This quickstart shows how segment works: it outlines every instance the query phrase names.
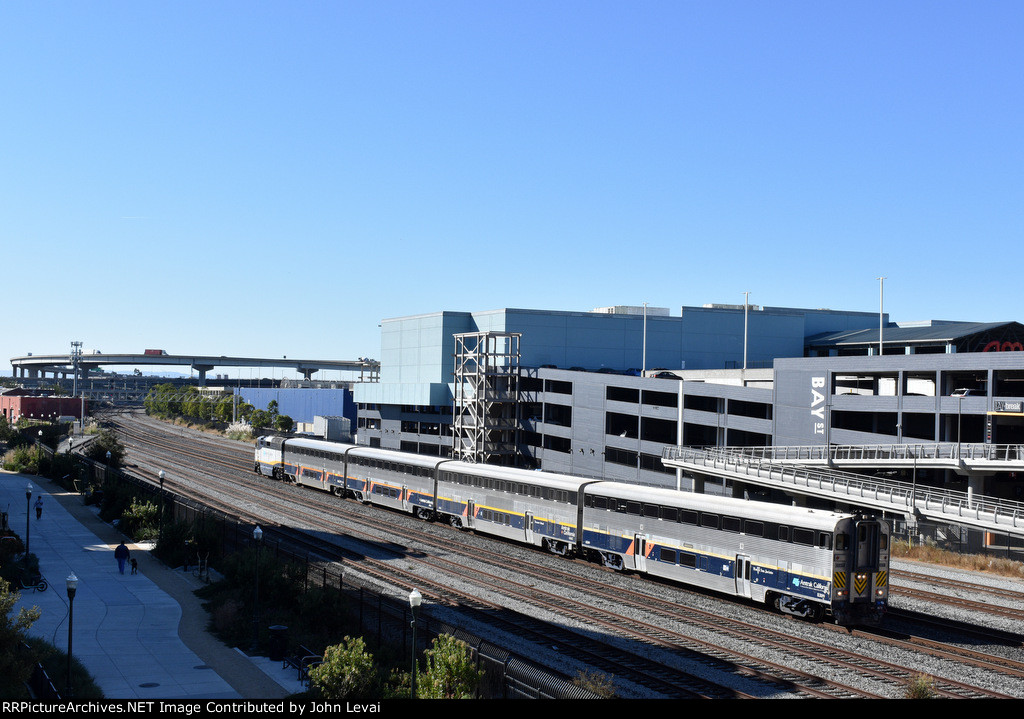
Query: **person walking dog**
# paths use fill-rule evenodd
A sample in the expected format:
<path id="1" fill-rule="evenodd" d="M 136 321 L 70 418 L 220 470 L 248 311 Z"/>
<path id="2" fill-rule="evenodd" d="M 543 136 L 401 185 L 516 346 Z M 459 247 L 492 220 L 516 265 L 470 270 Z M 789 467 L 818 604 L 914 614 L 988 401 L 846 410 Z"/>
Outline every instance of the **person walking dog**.
<path id="1" fill-rule="evenodd" d="M 123 540 L 121 542 L 115 550 L 114 554 L 116 561 L 117 559 L 120 574 L 124 575 L 126 561 L 129 559 L 130 553 Z"/>

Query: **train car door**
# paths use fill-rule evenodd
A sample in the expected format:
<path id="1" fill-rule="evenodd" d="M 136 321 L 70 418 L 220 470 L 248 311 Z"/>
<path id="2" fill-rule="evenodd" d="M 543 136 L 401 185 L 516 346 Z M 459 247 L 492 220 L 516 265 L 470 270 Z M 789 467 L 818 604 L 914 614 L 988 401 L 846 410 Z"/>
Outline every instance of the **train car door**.
<path id="1" fill-rule="evenodd" d="M 637 571 L 646 571 L 646 563 L 647 541 L 644 535 L 636 534 L 633 545 L 634 567 Z"/>
<path id="2" fill-rule="evenodd" d="M 530 511 L 526 511 L 524 515 L 524 525 L 525 541 L 532 544 L 534 542 L 533 523 L 533 513 Z"/>
<path id="3" fill-rule="evenodd" d="M 402 485 L 401 491 L 402 507 L 403 511 L 410 512 L 410 494 L 409 489 L 407 485 Z"/>
<path id="4" fill-rule="evenodd" d="M 474 528 L 475 524 L 475 501 L 472 499 L 467 499 L 466 505 L 467 509 L 466 518 L 466 524 L 467 528 Z"/>
<path id="5" fill-rule="evenodd" d="M 751 598 L 751 586 L 750 582 L 751 574 L 751 562 L 749 557 L 745 555 L 736 555 L 735 565 L 735 586 L 737 595 L 746 598 Z"/>

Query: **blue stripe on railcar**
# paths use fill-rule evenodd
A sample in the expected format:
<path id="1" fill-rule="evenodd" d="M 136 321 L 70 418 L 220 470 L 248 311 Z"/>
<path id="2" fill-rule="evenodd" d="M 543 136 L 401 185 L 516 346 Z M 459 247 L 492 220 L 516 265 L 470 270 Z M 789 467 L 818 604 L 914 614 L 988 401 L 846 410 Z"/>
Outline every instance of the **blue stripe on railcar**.
<path id="1" fill-rule="evenodd" d="M 771 589 L 781 589 L 792 595 L 799 596 L 824 602 L 829 602 L 831 597 L 831 582 L 812 575 L 790 573 L 778 567 L 752 562 L 750 580 L 751 584 Z M 718 575 L 727 579 L 736 579 L 736 560 L 697 551 L 689 548 L 665 547 L 671 554 L 677 556 L 675 560 L 662 559 L 661 545 L 651 545 L 648 560 L 671 566 Z M 683 557 L 693 557 L 692 564 Z"/>
<path id="2" fill-rule="evenodd" d="M 576 530 L 575 526 L 562 523 L 553 520 L 539 519 L 535 517 L 533 521 L 533 531 L 543 536 L 554 538 L 570 543 L 575 543 L 576 539 Z"/>
<path id="3" fill-rule="evenodd" d="M 442 497 L 438 497 L 437 504 L 438 504 L 437 511 L 456 516 L 465 516 L 467 511 L 467 503 Z"/>
<path id="4" fill-rule="evenodd" d="M 409 495 L 408 499 L 409 503 L 415 506 L 427 509 L 433 509 L 433 498 L 432 494 L 410 489 L 408 493 Z"/>
<path id="5" fill-rule="evenodd" d="M 366 479 L 355 477 L 349 477 L 347 480 L 348 489 L 354 492 L 366 492 L 368 488 L 368 483 Z"/>
<path id="6" fill-rule="evenodd" d="M 584 528 L 583 533 L 583 542 L 584 546 L 595 550 L 612 552 L 623 555 L 628 554 L 633 543 L 634 538 L 614 535 L 605 532 Z"/>

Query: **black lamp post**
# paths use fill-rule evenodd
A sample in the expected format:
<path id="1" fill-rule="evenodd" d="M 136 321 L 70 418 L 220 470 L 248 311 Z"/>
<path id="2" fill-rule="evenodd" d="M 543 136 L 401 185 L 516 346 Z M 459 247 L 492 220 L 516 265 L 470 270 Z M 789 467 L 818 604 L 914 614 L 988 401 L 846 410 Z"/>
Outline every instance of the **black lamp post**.
<path id="1" fill-rule="evenodd" d="M 28 483 L 26 487 L 26 524 L 25 547 L 25 566 L 26 580 L 27 576 L 29 563 L 30 539 L 30 526 L 31 500 L 33 489 L 32 484 Z"/>
<path id="2" fill-rule="evenodd" d="M 73 603 L 76 592 L 78 581 L 77 577 L 73 573 L 66 578 L 66 588 L 69 601 L 69 617 L 68 632 L 67 655 L 67 675 L 66 688 L 67 698 L 72 697 L 72 653 Z"/>
<path id="3" fill-rule="evenodd" d="M 254 603 L 253 626 L 253 638 L 251 652 L 253 654 L 257 651 L 258 645 L 259 617 L 259 578 L 260 568 L 259 564 L 260 554 L 260 548 L 263 532 L 261 528 L 257 525 L 253 531 L 253 535 L 256 545 L 254 580 Z"/>
<path id="4" fill-rule="evenodd" d="M 409 602 L 411 610 L 412 647 L 411 656 L 411 698 L 416 699 L 416 693 L 417 661 L 416 658 L 416 629 L 417 622 L 416 615 L 419 607 L 422 602 L 422 596 L 418 590 L 414 589 L 409 593 Z"/>
<path id="5" fill-rule="evenodd" d="M 160 470 L 158 474 L 160 490 L 160 513 L 158 531 L 158 536 L 161 541 L 162 539 L 162 529 L 165 509 L 164 504 L 164 488 L 165 474 L 164 470 Z"/>

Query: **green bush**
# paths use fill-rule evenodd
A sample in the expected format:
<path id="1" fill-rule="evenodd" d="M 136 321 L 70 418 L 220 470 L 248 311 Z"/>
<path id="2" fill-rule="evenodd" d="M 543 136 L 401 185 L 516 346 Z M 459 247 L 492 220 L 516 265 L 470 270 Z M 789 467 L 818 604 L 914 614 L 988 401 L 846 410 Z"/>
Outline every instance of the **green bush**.
<path id="1" fill-rule="evenodd" d="M 355 701 L 379 698 L 379 673 L 372 655 L 366 649 L 364 640 L 360 637 L 350 637 L 346 636 L 341 644 L 333 645 L 326 648 L 322 663 L 312 668 L 309 673 L 313 685 L 323 698 L 330 700 L 348 700 Z"/>
<path id="2" fill-rule="evenodd" d="M 9 471 L 28 474 L 40 474 L 40 469 L 44 463 L 44 456 L 41 450 L 37 449 L 34 445 L 24 444 L 8 450 L 3 459 L 3 468 Z"/>
<path id="3" fill-rule="evenodd" d="M 124 455 L 124 447 L 121 445 L 114 432 L 108 429 L 105 429 L 100 431 L 96 439 L 89 444 L 85 452 L 87 457 L 101 463 L 107 463 L 107 453 L 110 453 L 109 465 L 115 467 L 120 466 L 122 460 Z"/>
<path id="4" fill-rule="evenodd" d="M 12 614 L 20 597 L 19 592 L 13 591 L 9 582 L 0 577 L 0 696 L 7 698 L 23 695 L 25 682 L 31 674 L 34 663 L 31 654 L 26 655 L 22 650 L 29 628 L 40 617 L 40 610 L 34 606 L 31 610 L 21 606 L 16 615 Z"/>
<path id="5" fill-rule="evenodd" d="M 127 536 L 131 537 L 136 541 L 144 541 L 155 540 L 159 533 L 159 526 L 160 514 L 159 507 L 151 501 L 143 501 L 133 497 L 127 509 L 122 513 L 119 527 Z"/>
<path id="6" fill-rule="evenodd" d="M 468 645 L 450 635 L 442 634 L 433 641 L 431 648 L 424 651 L 426 664 L 424 671 L 419 675 L 417 697 L 422 698 L 449 699 L 473 699 L 484 675 L 483 670 L 478 668 Z"/>

